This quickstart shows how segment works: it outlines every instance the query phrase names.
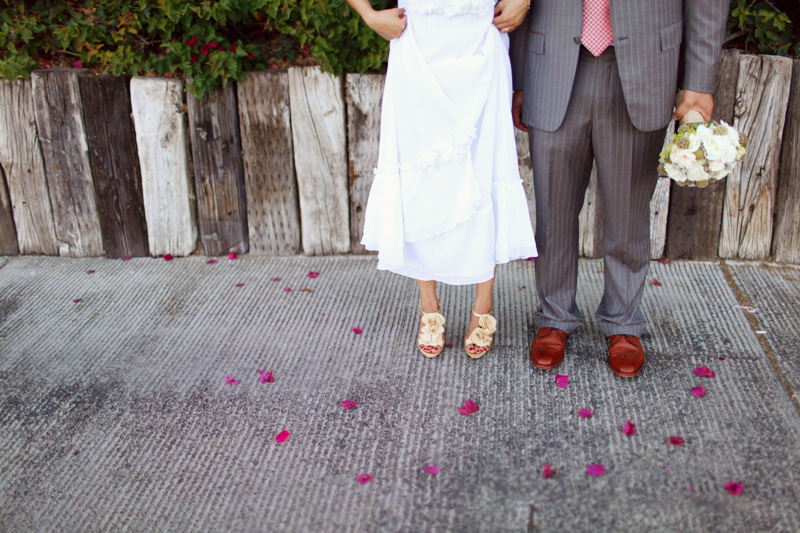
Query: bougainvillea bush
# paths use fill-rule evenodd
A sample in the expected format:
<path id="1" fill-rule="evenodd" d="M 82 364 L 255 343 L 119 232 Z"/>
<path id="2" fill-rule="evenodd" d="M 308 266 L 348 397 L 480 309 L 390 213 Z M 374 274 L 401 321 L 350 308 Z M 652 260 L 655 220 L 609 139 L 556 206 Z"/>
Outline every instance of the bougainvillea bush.
<path id="1" fill-rule="evenodd" d="M 232 80 L 241 80 L 244 71 L 316 64 L 333 73 L 370 71 L 384 69 L 388 48 L 387 43 L 367 28 L 343 0 L 60 0 L 54 1 L 0 0 L 0 76 L 10 79 L 27 78 L 33 69 L 57 67 L 83 67 L 101 73 L 182 77 L 191 80 L 190 88 L 197 97 Z M 792 25 L 792 19 L 800 20 L 798 0 L 732 0 L 728 44 L 758 53 L 800 55 L 800 24 Z M 378 9 L 397 4 L 391 0 L 371 0 Z"/>

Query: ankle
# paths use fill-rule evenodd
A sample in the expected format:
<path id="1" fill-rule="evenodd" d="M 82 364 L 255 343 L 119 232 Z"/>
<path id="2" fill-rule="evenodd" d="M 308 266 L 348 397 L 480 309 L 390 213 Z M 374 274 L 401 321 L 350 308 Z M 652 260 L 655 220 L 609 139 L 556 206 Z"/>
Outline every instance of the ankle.
<path id="1" fill-rule="evenodd" d="M 435 296 L 422 296 L 420 299 L 420 303 L 423 313 L 434 313 L 439 312 L 440 308 L 440 303 L 437 297 Z"/>
<path id="2" fill-rule="evenodd" d="M 478 314 L 486 314 L 492 312 L 493 302 L 491 295 L 487 297 L 476 297 L 473 306 L 473 310 Z"/>

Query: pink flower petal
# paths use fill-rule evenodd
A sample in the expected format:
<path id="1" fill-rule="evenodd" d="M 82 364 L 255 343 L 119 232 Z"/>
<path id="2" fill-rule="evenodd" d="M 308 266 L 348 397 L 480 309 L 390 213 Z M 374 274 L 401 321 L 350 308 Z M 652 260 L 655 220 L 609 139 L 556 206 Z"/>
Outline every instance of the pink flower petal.
<path id="1" fill-rule="evenodd" d="M 80 298 L 76 299 L 73 300 L 74 303 L 78 303 L 82 301 L 82 299 Z"/>
<path id="2" fill-rule="evenodd" d="M 90 274 L 94 274 L 95 272 L 95 270 L 89 270 L 85 273 Z"/>
<path id="3" fill-rule="evenodd" d="M 288 293 L 292 292 L 292 289 L 288 287 L 287 287 L 283 289 L 283 291 Z"/>
<path id="4" fill-rule="evenodd" d="M 269 372 L 265 370 L 257 370 L 261 375 L 260 379 L 260 383 L 272 383 L 276 380 L 275 379 L 271 372 Z"/>
<path id="5" fill-rule="evenodd" d="M 240 383 L 240 381 L 233 378 L 233 376 L 229 376 L 225 377 L 225 379 L 226 382 L 231 385 L 236 385 Z"/>
<path id="6" fill-rule="evenodd" d="M 599 464 L 592 464 L 587 467 L 587 473 L 592 476 L 597 477 L 604 475 L 606 473 L 606 469 L 603 465 Z"/>
<path id="7" fill-rule="evenodd" d="M 129 261 L 133 258 L 129 256 L 127 256 L 120 259 L 123 261 Z"/>
<path id="8" fill-rule="evenodd" d="M 694 369 L 694 374 L 697 376 L 702 377 L 715 378 L 715 373 L 705 366 L 701 366 Z"/>
<path id="9" fill-rule="evenodd" d="M 566 375 L 562 375 L 556 374 L 555 381 L 558 387 L 563 388 L 567 388 L 569 381 L 569 377 Z"/>
<path id="10" fill-rule="evenodd" d="M 662 259 L 658 261 L 658 262 L 663 265 L 669 264 L 669 260 L 667 259 Z"/>
<path id="11" fill-rule="evenodd" d="M 171 261 L 173 260 L 173 256 L 170 254 L 168 253 L 164 255 L 163 258 L 166 261 Z"/>
<path id="12" fill-rule="evenodd" d="M 666 471 L 671 472 L 673 471 L 673 468 L 671 466 L 667 466 L 666 469 Z"/>
<path id="13" fill-rule="evenodd" d="M 77 69 L 81 69 L 83 68 L 83 64 L 82 61 L 78 60 L 75 60 L 73 64 L 73 68 Z"/>
<path id="14" fill-rule="evenodd" d="M 741 494 L 743 489 L 743 482 L 725 482 L 725 487 L 729 494 L 735 496 Z"/>
<path id="15" fill-rule="evenodd" d="M 556 469 L 552 468 L 550 463 L 547 463 L 544 468 L 542 473 L 542 477 L 547 478 L 548 478 L 552 476 L 556 473 Z"/>
<path id="16" fill-rule="evenodd" d="M 271 278 L 270 281 L 276 282 L 280 282 L 281 280 L 281 278 L 277 278 L 278 277 L 274 278 Z"/>
<path id="17" fill-rule="evenodd" d="M 536 257 L 530 257 L 525 260 L 529 261 L 535 261 L 536 259 Z"/>
<path id="18" fill-rule="evenodd" d="M 467 399 L 464 404 L 464 405 L 458 408 L 458 412 L 464 416 L 468 416 L 478 411 L 480 407 L 471 400 L 472 399 Z"/>
<path id="19" fill-rule="evenodd" d="M 586 409 L 583 408 L 578 411 L 577 415 L 582 418 L 588 418 L 593 416 L 593 411 Z"/>
<path id="20" fill-rule="evenodd" d="M 682 446 L 684 440 L 683 437 L 675 436 L 670 436 L 669 439 L 669 444 L 675 445 L 678 446 Z"/>
<path id="21" fill-rule="evenodd" d="M 724 361 L 726 358 L 722 356 L 721 355 L 718 359 L 721 361 Z"/>
<path id="22" fill-rule="evenodd" d="M 451 344 L 445 344 L 445 346 L 443 347 L 448 348 L 453 348 L 453 345 Z"/>
<path id="23" fill-rule="evenodd" d="M 349 399 L 347 399 L 340 402 L 340 404 L 345 408 L 343 409 L 348 410 L 357 406 L 357 402 Z"/>
<path id="24" fill-rule="evenodd" d="M 352 330 L 356 335 L 359 335 L 363 333 L 363 331 L 361 328 L 357 327 L 353 327 Z"/>
<path id="25" fill-rule="evenodd" d="M 234 251 L 230 253 L 228 257 L 229 260 L 234 260 L 238 258 L 238 257 L 235 251 Z"/>
<path id="26" fill-rule="evenodd" d="M 427 473 L 433 476 L 434 476 L 438 475 L 439 471 L 439 467 L 436 465 L 426 465 L 423 470 Z"/>
<path id="27" fill-rule="evenodd" d="M 312 271 L 307 274 L 307 277 L 312 278 L 316 278 L 319 276 L 319 272 L 314 272 Z"/>
<path id="28" fill-rule="evenodd" d="M 701 397 L 706 396 L 706 391 L 705 391 L 703 386 L 701 385 L 702 386 L 698 386 L 691 389 L 691 394 L 695 397 Z"/>
<path id="29" fill-rule="evenodd" d="M 654 278 L 651 283 L 655 286 L 662 286 L 662 284 L 659 280 Z"/>
<path id="30" fill-rule="evenodd" d="M 218 261 L 215 259 L 210 259 L 206 261 L 206 264 L 214 264 Z"/>
<path id="31" fill-rule="evenodd" d="M 631 436 L 635 435 L 636 431 L 636 428 L 635 424 L 631 423 L 630 420 L 626 420 L 626 421 L 623 427 L 622 432 L 627 435 Z"/>
<path id="32" fill-rule="evenodd" d="M 281 443 L 283 443 L 287 441 L 290 435 L 290 432 L 286 430 L 282 430 L 275 438 L 276 442 Z"/>
<path id="33" fill-rule="evenodd" d="M 240 288 L 244 286 L 244 283 L 238 283 L 237 282 L 236 287 L 238 287 Z"/>
<path id="34" fill-rule="evenodd" d="M 367 483 L 371 481 L 372 477 L 372 475 L 368 474 L 365 473 L 358 476 L 357 479 L 358 483 L 362 484 L 362 485 Z"/>

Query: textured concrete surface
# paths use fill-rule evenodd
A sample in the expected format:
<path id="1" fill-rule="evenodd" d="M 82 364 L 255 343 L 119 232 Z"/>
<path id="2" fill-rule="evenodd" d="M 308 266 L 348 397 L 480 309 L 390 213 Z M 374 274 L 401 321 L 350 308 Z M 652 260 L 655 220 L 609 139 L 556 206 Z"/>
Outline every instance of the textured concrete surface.
<path id="1" fill-rule="evenodd" d="M 451 348 L 436 360 L 425 360 L 414 348 L 417 315 L 413 281 L 376 271 L 374 259 L 348 257 L 221 260 L 210 266 L 205 258 L 112 260 L 17 257 L 0 263 L 0 531 L 201 531 L 234 530 L 330 531 L 427 530 L 511 531 L 684 530 L 800 530 L 800 416 L 740 301 L 743 293 L 753 299 L 782 359 L 786 375 L 798 376 L 788 362 L 798 344 L 797 313 L 786 308 L 783 323 L 761 310 L 796 305 L 797 285 L 772 290 L 780 275 L 771 269 L 702 263 L 652 264 L 651 274 L 662 286 L 647 285 L 644 306 L 651 327 L 642 341 L 650 357 L 646 370 L 636 380 L 619 380 L 606 368 L 604 342 L 592 317 L 602 290 L 602 262 L 581 262 L 579 304 L 587 323 L 571 339 L 561 374 L 570 375 L 567 389 L 556 387 L 553 373 L 532 370 L 526 357 L 536 297 L 531 263 L 519 262 L 499 269 L 495 309 L 500 325 L 494 349 L 482 361 L 469 360 L 460 346 L 468 319 L 471 289 L 443 286 L 441 293 Z M 455 410 L 469 397 L 481 406 L 478 412 L 466 418 Z M 608 473 L 598 479 L 585 474 L 589 463 L 605 464 Z M 743 481 L 743 493 L 732 497 L 723 486 L 730 481 Z M 717 372 L 713 380 L 692 375 L 699 364 Z M 259 384 L 258 368 L 273 371 L 276 382 Z M 555 476 L 543 480 L 541 470 L 548 461 L 557 469 Z M 620 431 L 628 418 L 638 427 L 635 436 Z M 273 438 L 284 429 L 292 432 L 288 441 L 279 445 Z M 690 388 L 703 384 L 708 396 L 693 398 Z M 422 471 L 428 463 L 440 466 L 436 478 Z M 360 402 L 347 412 L 338 403 L 347 398 Z M 580 407 L 594 410 L 593 418 L 577 418 Z M 682 447 L 667 444 L 668 436 L 683 436 Z M 375 477 L 363 486 L 355 478 L 363 472 Z M 242 381 L 234 387 L 224 381 L 228 374 Z"/>

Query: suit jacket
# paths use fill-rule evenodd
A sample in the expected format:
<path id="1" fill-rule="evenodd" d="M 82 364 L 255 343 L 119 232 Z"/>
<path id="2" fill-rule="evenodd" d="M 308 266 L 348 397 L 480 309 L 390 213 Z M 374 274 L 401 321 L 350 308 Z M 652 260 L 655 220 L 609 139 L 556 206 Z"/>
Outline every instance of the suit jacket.
<path id="1" fill-rule="evenodd" d="M 724 35 L 730 0 L 610 0 L 610 11 L 616 56 L 627 108 L 633 125 L 641 131 L 654 131 L 667 125 L 671 119 L 679 77 L 679 69 L 682 63 L 682 88 L 707 93 L 714 93 L 716 71 Z M 511 34 L 511 58 L 515 90 L 524 90 L 523 122 L 541 130 L 556 131 L 565 117 L 579 59 L 583 0 L 532 0 L 531 8 L 523 24 Z"/>

